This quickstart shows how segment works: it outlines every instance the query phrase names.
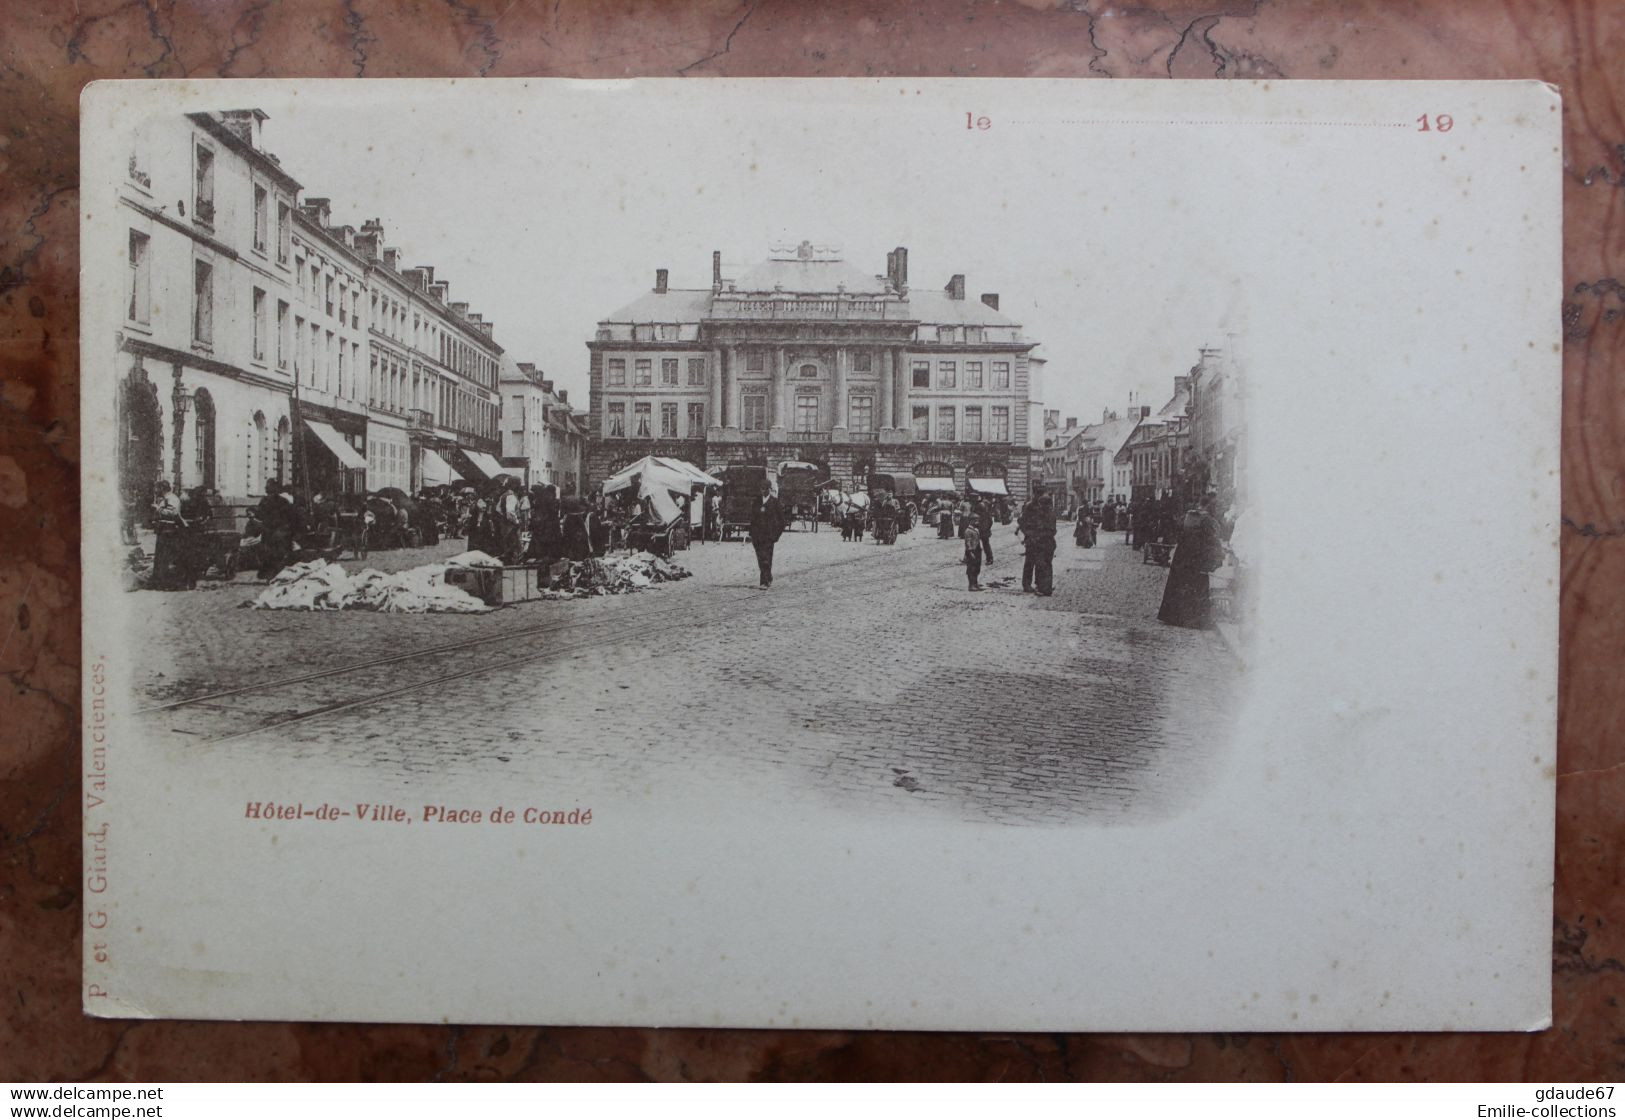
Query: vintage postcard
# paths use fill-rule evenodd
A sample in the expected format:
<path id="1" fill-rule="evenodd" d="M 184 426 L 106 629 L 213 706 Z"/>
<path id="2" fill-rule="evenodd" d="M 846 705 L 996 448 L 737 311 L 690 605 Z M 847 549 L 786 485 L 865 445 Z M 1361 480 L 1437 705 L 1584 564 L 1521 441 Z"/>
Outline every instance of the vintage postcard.
<path id="1" fill-rule="evenodd" d="M 1543 84 L 878 80 L 97 82 L 83 95 L 85 1009 L 93 1016 L 1009 1030 L 1539 1029 L 1548 1023 L 1557 642 L 1561 165 L 1558 92 Z"/>

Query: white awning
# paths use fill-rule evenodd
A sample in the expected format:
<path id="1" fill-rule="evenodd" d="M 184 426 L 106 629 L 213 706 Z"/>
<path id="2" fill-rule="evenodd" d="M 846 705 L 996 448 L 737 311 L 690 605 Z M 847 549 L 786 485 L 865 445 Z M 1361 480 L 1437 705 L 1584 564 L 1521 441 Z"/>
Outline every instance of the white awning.
<path id="1" fill-rule="evenodd" d="M 461 479 L 461 475 L 457 472 L 433 449 L 426 447 L 422 449 L 421 472 L 422 484 L 433 486 L 447 485 Z"/>
<path id="2" fill-rule="evenodd" d="M 346 468 L 366 470 L 367 465 L 366 460 L 331 426 L 325 423 L 305 418 L 305 425 L 336 457 L 341 465 Z"/>
<path id="3" fill-rule="evenodd" d="M 1001 478 L 969 478 L 966 482 L 972 491 L 983 494 L 1010 496 L 1005 480 Z"/>
<path id="4" fill-rule="evenodd" d="M 954 481 L 951 477 L 917 476 L 916 481 L 919 490 L 930 492 L 954 492 L 956 488 Z"/>
<path id="5" fill-rule="evenodd" d="M 483 473 L 487 479 L 494 479 L 500 475 L 514 473 L 503 468 L 494 457 L 485 452 L 464 448 L 463 453 L 476 469 Z"/>

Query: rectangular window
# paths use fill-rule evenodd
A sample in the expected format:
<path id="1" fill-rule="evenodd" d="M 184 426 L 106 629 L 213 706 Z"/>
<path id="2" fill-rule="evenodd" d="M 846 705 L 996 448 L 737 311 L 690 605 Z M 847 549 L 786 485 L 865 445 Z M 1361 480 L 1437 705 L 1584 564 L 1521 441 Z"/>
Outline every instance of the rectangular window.
<path id="1" fill-rule="evenodd" d="M 916 441 L 929 442 L 929 406 L 913 405 L 911 418 L 913 433 L 913 437 Z"/>
<path id="2" fill-rule="evenodd" d="M 215 217 L 214 190 L 214 152 L 200 144 L 195 150 L 194 221 L 212 227 Z"/>
<path id="3" fill-rule="evenodd" d="M 650 324 L 633 326 L 633 339 L 636 341 L 653 341 L 655 336 L 654 326 Z"/>
<path id="4" fill-rule="evenodd" d="M 148 323 L 150 316 L 150 276 L 151 266 L 149 257 L 150 237 L 132 229 L 129 233 L 128 260 L 130 271 L 128 313 L 128 319 L 141 323 Z"/>
<path id="5" fill-rule="evenodd" d="M 953 361 L 939 361 L 938 366 L 938 387 L 943 388 L 955 388 L 957 383 L 957 363 Z"/>
<path id="6" fill-rule="evenodd" d="M 325 337 L 327 346 L 323 352 L 324 359 L 322 373 L 322 390 L 331 391 L 331 381 L 334 362 L 335 338 L 333 331 L 327 331 Z"/>
<path id="7" fill-rule="evenodd" d="M 991 371 L 992 375 L 992 389 L 1010 389 L 1010 364 L 1006 362 L 993 362 Z"/>
<path id="8" fill-rule="evenodd" d="M 970 389 L 983 389 L 983 363 L 979 361 L 969 362 L 965 366 L 965 388 Z"/>
<path id="9" fill-rule="evenodd" d="M 265 357 L 265 342 L 267 331 L 267 302 L 265 290 L 256 287 L 252 289 L 251 309 L 252 313 L 252 351 L 254 360 L 263 361 Z"/>
<path id="10" fill-rule="evenodd" d="M 794 430 L 802 432 L 812 432 L 817 430 L 819 397 L 812 395 L 797 394 L 795 403 Z"/>
<path id="11" fill-rule="evenodd" d="M 660 433 L 663 438 L 674 438 L 678 436 L 678 404 L 674 402 L 661 402 Z"/>
<path id="12" fill-rule="evenodd" d="M 611 386 L 624 386 L 626 382 L 626 368 L 624 359 L 609 359 L 607 365 L 607 383 Z"/>
<path id="13" fill-rule="evenodd" d="M 650 386 L 652 375 L 652 359 L 635 359 L 635 386 Z"/>
<path id="14" fill-rule="evenodd" d="M 678 359 L 672 358 L 661 359 L 661 385 L 670 387 L 679 385 L 679 366 Z"/>
<path id="15" fill-rule="evenodd" d="M 995 406 L 991 408 L 989 439 L 993 442 L 1006 443 L 1010 441 L 1010 410 L 1008 406 Z"/>
<path id="16" fill-rule="evenodd" d="M 969 442 L 981 442 L 983 438 L 982 408 L 978 406 L 965 408 L 964 419 L 964 441 Z"/>
<path id="17" fill-rule="evenodd" d="M 510 398 L 510 432 L 521 433 L 524 427 L 525 405 L 525 400 L 523 396 L 515 395 Z"/>
<path id="18" fill-rule="evenodd" d="M 696 402 L 692 402 L 687 405 L 687 433 L 690 438 L 702 438 L 705 434 L 705 404 Z"/>
<path id="19" fill-rule="evenodd" d="M 851 353 L 852 367 L 853 372 L 867 373 L 872 371 L 872 352 L 868 350 L 856 350 Z"/>
<path id="20" fill-rule="evenodd" d="M 288 364 L 288 352 L 290 347 L 289 324 L 289 316 L 290 310 L 288 302 L 279 300 L 277 304 L 277 342 L 276 363 L 279 369 L 286 369 Z"/>
<path id="21" fill-rule="evenodd" d="M 607 422 L 608 428 L 607 435 L 611 437 L 622 437 L 626 435 L 624 402 L 610 402 L 607 406 Z"/>
<path id="22" fill-rule="evenodd" d="M 347 286 L 341 285 L 338 290 L 338 318 L 341 324 L 346 320 L 347 315 L 348 290 Z"/>
<path id="23" fill-rule="evenodd" d="M 337 346 L 336 384 L 338 395 L 343 396 L 345 388 L 345 357 L 346 345 L 343 339 L 339 339 Z"/>
<path id="24" fill-rule="evenodd" d="M 688 386 L 704 386 L 706 378 L 706 362 L 704 358 L 689 358 L 687 365 Z"/>
<path id="25" fill-rule="evenodd" d="M 213 307 L 212 288 L 212 267 L 208 262 L 194 259 L 194 284 L 193 339 L 199 342 L 208 343 L 212 341 Z"/>
<path id="26" fill-rule="evenodd" d="M 984 342 L 985 338 L 985 333 L 984 328 L 979 327 L 965 326 L 965 342 L 968 344 L 979 344 Z"/>
<path id="27" fill-rule="evenodd" d="M 335 309 L 335 279 L 331 276 L 325 277 L 325 312 L 327 316 L 333 317 Z"/>
<path id="28" fill-rule="evenodd" d="M 751 350 L 746 353 L 746 372 L 766 372 L 766 352 L 758 350 Z"/>
<path id="29" fill-rule="evenodd" d="M 930 389 L 930 372 L 929 361 L 915 361 L 912 367 L 912 387 L 918 389 Z"/>
<path id="30" fill-rule="evenodd" d="M 874 430 L 874 397 L 870 395 L 855 395 L 850 398 L 848 430 L 856 432 L 869 432 Z"/>
<path id="31" fill-rule="evenodd" d="M 939 406 L 937 414 L 937 441 L 948 442 L 956 441 L 955 410 L 954 406 Z"/>
<path id="32" fill-rule="evenodd" d="M 267 190 L 263 186 L 255 185 L 253 189 L 253 248 L 262 253 L 266 250 L 268 241 L 269 197 Z"/>
<path id="33" fill-rule="evenodd" d="M 279 200 L 277 204 L 277 262 L 285 264 L 289 261 L 291 247 L 291 212 L 288 204 Z"/>
<path id="34" fill-rule="evenodd" d="M 743 398 L 742 417 L 744 430 L 767 430 L 767 397 L 762 394 L 746 394 Z"/>
<path id="35" fill-rule="evenodd" d="M 940 343 L 952 343 L 955 339 L 955 327 L 937 327 L 937 341 Z"/>
<path id="36" fill-rule="evenodd" d="M 669 341 L 677 340 L 679 337 L 679 327 L 674 324 L 660 324 L 658 334 L 660 340 Z"/>
<path id="37" fill-rule="evenodd" d="M 635 436 L 639 438 L 652 438 L 652 406 L 650 401 L 634 402 Z"/>

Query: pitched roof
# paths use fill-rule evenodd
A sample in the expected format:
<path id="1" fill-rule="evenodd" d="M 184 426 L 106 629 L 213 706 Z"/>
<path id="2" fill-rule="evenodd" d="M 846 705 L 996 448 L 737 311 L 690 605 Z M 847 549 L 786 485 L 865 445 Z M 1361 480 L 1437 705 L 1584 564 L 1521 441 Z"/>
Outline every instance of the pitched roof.
<path id="1" fill-rule="evenodd" d="M 669 289 L 664 294 L 649 290 L 630 303 L 604 318 L 602 322 L 629 323 L 681 323 L 698 322 L 708 316 L 712 298 L 711 289 Z"/>
<path id="2" fill-rule="evenodd" d="M 1124 447 L 1140 423 L 1139 419 L 1125 417 L 1085 426 L 1076 438 L 1084 440 L 1101 447 L 1114 458 Z"/>
<path id="3" fill-rule="evenodd" d="M 1190 396 L 1188 384 L 1180 387 L 1170 399 L 1157 413 L 1157 417 L 1178 417 L 1186 414 Z"/>
<path id="4" fill-rule="evenodd" d="M 840 259 L 770 259 L 755 266 L 734 282 L 733 290 L 743 293 L 767 293 L 777 291 L 799 293 L 830 294 L 840 291 L 858 294 L 885 294 L 889 289 L 885 278 L 866 273 Z"/>
<path id="5" fill-rule="evenodd" d="M 907 297 L 912 317 L 929 324 L 959 324 L 1013 326 L 1018 325 L 1014 320 L 989 307 L 979 299 L 952 299 L 946 291 L 910 289 Z"/>

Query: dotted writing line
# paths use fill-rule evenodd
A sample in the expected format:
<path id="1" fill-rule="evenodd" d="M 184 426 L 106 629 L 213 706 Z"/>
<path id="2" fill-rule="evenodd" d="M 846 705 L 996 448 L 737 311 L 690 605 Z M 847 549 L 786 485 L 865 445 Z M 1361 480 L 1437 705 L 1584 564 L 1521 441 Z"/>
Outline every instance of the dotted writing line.
<path id="1" fill-rule="evenodd" d="M 1278 119 L 1176 119 L 1154 120 L 1112 119 L 1058 119 L 1054 120 L 1017 120 L 1009 122 L 1014 125 L 1198 125 L 1202 126 L 1221 125 L 1282 125 L 1328 127 L 1400 128 L 1413 128 L 1413 122 L 1326 121 Z"/>

